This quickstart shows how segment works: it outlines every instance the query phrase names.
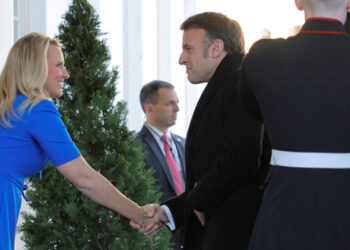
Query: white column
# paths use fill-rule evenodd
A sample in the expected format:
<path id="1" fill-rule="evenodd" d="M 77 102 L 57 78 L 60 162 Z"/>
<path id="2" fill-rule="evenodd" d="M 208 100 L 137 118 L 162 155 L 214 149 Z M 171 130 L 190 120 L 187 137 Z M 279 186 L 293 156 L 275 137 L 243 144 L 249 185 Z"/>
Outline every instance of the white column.
<path id="1" fill-rule="evenodd" d="M 30 3 L 31 5 L 30 1 L 24 0 L 20 0 L 20 35 L 21 37 L 30 32 Z M 42 13 L 39 14 L 42 15 Z"/>
<path id="2" fill-rule="evenodd" d="M 123 50 L 124 54 L 123 63 L 123 75 L 124 79 L 123 86 L 123 99 L 127 102 L 128 112 L 128 119 L 127 124 L 130 130 L 139 130 L 142 121 L 141 114 L 141 108 L 139 102 L 139 92 L 142 86 L 142 38 L 141 9 L 141 0 L 123 0 Z"/>
<path id="3" fill-rule="evenodd" d="M 37 32 L 45 34 L 47 34 L 47 29 L 48 21 L 51 19 L 47 19 L 47 5 L 46 0 L 31 0 L 29 3 L 29 20 L 30 18 L 29 24 L 29 28 L 28 32 Z"/>
<path id="4" fill-rule="evenodd" d="M 4 65 L 7 58 L 8 53 L 14 41 L 13 40 L 14 36 L 13 29 L 14 25 L 13 20 L 13 12 L 14 14 L 13 5 L 13 0 L 3 0 L 2 2 L 1 0 L 0 17 L 0 71 L 1 71 Z"/>
<path id="5" fill-rule="evenodd" d="M 157 79 L 164 80 L 170 82 L 171 80 L 171 44 L 171 4 L 170 0 L 158 0 L 157 3 L 157 62 Z"/>

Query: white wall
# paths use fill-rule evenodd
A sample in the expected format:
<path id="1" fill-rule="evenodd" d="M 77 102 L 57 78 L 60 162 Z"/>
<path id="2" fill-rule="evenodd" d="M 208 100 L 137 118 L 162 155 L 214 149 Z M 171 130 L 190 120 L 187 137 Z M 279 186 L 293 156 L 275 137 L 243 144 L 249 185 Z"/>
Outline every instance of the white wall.
<path id="1" fill-rule="evenodd" d="M 46 7 L 47 7 L 47 1 L 45 0 L 30 0 L 28 5 L 29 9 L 29 17 L 28 15 L 29 20 L 25 20 L 29 22 L 29 28 L 28 32 L 37 32 L 42 33 L 48 35 L 47 32 L 47 28 L 50 23 L 48 20 L 51 20 L 51 17 L 49 18 Z"/>
<path id="2" fill-rule="evenodd" d="M 44 12 L 46 13 L 46 17 L 45 21 L 46 25 L 46 29 L 45 31 L 46 35 L 53 37 L 58 35 L 58 27 L 59 25 L 62 21 L 63 16 L 68 10 L 69 5 L 71 2 L 71 0 L 61 0 L 57 1 L 43 0 L 35 0 L 38 1 L 44 1 L 46 2 L 46 6 Z"/>
<path id="3" fill-rule="evenodd" d="M 128 104 L 128 127 L 132 130 L 137 130 L 141 121 L 141 109 L 137 97 L 138 92 L 142 85 L 142 43 L 141 0 L 123 0 L 123 54 L 124 52 L 123 61 L 123 67 L 122 71 L 124 80 L 123 85 L 123 98 Z"/>
<path id="4" fill-rule="evenodd" d="M 13 39 L 14 35 L 13 30 L 13 1 L 11 0 L 2 0 L 1 2 L 0 15 L 0 69 L 2 69 L 5 63 L 9 50 L 11 47 L 13 43 Z"/>

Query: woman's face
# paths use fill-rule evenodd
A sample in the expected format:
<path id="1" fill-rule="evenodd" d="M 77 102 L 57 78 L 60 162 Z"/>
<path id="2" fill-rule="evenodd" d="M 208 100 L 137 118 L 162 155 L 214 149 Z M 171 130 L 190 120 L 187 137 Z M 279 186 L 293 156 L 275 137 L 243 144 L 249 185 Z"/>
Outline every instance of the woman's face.
<path id="1" fill-rule="evenodd" d="M 64 61 L 63 54 L 60 47 L 54 46 L 55 45 L 50 45 L 48 49 L 48 54 L 47 58 L 48 62 L 48 77 L 44 85 L 45 94 L 49 96 L 47 97 L 53 98 L 62 96 L 62 91 L 64 83 L 64 80 L 69 78 L 70 76 L 67 71 L 64 65 Z"/>

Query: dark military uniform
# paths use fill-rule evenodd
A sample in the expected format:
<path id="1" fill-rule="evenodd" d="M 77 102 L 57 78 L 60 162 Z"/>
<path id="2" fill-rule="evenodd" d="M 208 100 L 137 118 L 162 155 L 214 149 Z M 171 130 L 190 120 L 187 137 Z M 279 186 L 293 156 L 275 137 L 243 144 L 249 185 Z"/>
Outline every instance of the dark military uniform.
<path id="1" fill-rule="evenodd" d="M 273 250 L 350 249 L 350 88 L 350 39 L 342 23 L 335 19 L 314 18 L 308 19 L 297 36 L 286 39 L 262 40 L 254 45 L 244 61 L 239 86 L 239 95 L 242 103 L 252 116 L 264 122 L 273 150 L 271 162 L 273 166 L 267 179 L 264 197 L 255 226 L 250 249 Z"/>

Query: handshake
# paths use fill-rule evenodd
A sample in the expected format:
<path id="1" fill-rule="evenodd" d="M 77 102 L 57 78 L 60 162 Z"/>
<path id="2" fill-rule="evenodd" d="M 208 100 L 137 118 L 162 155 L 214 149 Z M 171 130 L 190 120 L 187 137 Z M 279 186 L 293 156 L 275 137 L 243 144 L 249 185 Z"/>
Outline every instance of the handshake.
<path id="1" fill-rule="evenodd" d="M 157 204 L 147 204 L 141 208 L 141 213 L 136 220 L 131 220 L 130 225 L 135 229 L 147 236 L 153 236 L 159 232 L 164 225 L 170 222 L 167 214 L 163 208 Z M 205 214 L 199 211 L 195 210 L 194 209 L 194 213 L 201 224 L 204 228 L 205 222 Z"/>
<path id="2" fill-rule="evenodd" d="M 130 221 L 130 225 L 137 230 L 145 235 L 152 236 L 156 234 L 160 231 L 164 224 L 168 223 L 169 221 L 168 217 L 164 209 L 157 204 L 148 204 L 142 207 L 141 208 L 142 212 L 141 213 L 136 220 L 132 220 Z"/>

